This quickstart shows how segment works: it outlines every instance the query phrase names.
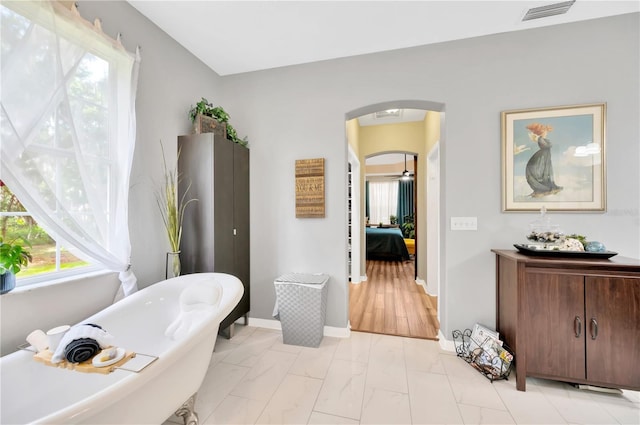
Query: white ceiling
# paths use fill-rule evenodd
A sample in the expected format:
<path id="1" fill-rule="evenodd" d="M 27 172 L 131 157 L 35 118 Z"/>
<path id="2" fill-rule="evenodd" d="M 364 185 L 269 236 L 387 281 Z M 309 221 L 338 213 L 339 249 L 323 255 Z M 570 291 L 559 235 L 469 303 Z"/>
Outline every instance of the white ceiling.
<path id="1" fill-rule="evenodd" d="M 507 0 L 497 1 L 468 0 L 428 1 L 248 1 L 128 0 L 128 2 L 221 76 L 396 49 L 590 19 L 640 11 L 640 2 L 636 0 L 610 1 L 578 0 L 566 14 L 524 22 L 520 21 L 529 8 L 557 3 L 563 0 L 551 1 Z"/>

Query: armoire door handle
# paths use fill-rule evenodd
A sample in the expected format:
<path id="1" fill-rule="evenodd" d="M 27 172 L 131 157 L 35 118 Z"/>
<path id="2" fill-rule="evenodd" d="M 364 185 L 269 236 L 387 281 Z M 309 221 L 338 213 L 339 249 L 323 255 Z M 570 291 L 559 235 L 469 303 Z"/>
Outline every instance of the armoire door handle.
<path id="1" fill-rule="evenodd" d="M 598 324 L 596 319 L 595 318 L 591 318 L 590 322 L 591 324 L 591 339 L 594 340 L 597 338 L 598 334 Z"/>
<path id="2" fill-rule="evenodd" d="M 582 324 L 581 320 L 579 316 L 575 316 L 574 323 L 574 327 L 575 337 L 578 338 L 581 336 L 582 330 Z"/>

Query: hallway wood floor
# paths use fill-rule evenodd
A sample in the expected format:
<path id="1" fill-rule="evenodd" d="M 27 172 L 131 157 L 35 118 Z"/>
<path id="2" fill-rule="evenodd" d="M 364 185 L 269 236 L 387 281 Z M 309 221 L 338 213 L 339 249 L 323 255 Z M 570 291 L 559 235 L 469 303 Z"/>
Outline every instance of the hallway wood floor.
<path id="1" fill-rule="evenodd" d="M 437 316 L 437 297 L 433 297 L 426 294 L 421 286 L 416 284 L 414 278 L 414 262 L 367 260 L 367 280 L 357 284 L 350 284 L 350 316 L 351 330 L 358 331 L 410 337 L 436 340 L 439 327 Z"/>

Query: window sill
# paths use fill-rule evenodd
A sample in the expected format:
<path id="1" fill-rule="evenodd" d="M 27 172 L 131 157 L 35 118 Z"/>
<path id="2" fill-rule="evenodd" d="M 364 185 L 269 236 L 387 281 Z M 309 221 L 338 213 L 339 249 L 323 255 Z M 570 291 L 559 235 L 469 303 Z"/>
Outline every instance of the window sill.
<path id="1" fill-rule="evenodd" d="M 3 297 L 13 294 L 25 293 L 47 287 L 70 283 L 77 281 L 100 276 L 111 274 L 116 272 L 104 269 L 100 269 L 96 270 L 94 269 L 81 273 L 57 277 L 43 281 L 31 283 L 22 283 L 18 282 L 15 288 L 11 291 L 3 295 Z"/>

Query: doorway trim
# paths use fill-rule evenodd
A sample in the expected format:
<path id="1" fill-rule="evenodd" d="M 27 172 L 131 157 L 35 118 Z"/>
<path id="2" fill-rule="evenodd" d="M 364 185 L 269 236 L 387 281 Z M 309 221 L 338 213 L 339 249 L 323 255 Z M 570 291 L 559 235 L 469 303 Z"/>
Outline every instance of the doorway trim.
<path id="1" fill-rule="evenodd" d="M 426 180 L 427 200 L 427 252 L 434 251 L 432 254 L 427 256 L 427 281 L 426 290 L 429 295 L 439 295 L 440 291 L 440 252 L 439 248 L 440 244 L 440 212 L 439 205 L 440 183 L 440 169 L 439 142 L 437 142 L 428 154 L 427 159 L 427 176 Z M 440 309 L 440 297 L 438 297 L 438 316 Z"/>
<path id="2" fill-rule="evenodd" d="M 360 163 L 358 158 L 351 146 L 348 146 L 348 161 L 351 165 L 351 222 L 350 226 L 351 238 L 351 260 L 350 269 L 351 283 L 357 284 L 366 279 L 361 273 L 361 242 L 361 231 L 360 210 L 361 206 L 360 197 L 360 186 L 361 182 L 360 175 Z"/>

